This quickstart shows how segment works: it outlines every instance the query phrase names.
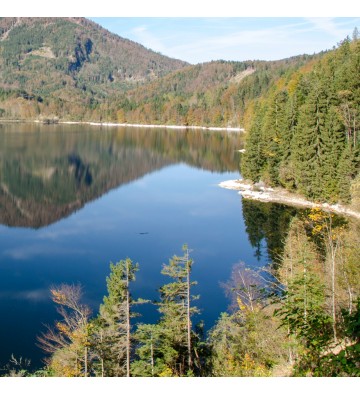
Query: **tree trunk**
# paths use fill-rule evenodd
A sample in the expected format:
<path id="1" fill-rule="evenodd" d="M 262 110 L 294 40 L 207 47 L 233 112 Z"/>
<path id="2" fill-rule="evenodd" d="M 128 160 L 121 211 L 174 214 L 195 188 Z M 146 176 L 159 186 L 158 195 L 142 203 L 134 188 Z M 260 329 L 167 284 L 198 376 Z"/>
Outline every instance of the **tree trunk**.
<path id="1" fill-rule="evenodd" d="M 88 353 L 87 346 L 85 346 L 84 351 L 84 377 L 87 377 L 88 373 L 87 371 L 88 369 Z"/>
<path id="2" fill-rule="evenodd" d="M 130 377 L 130 304 L 129 283 L 129 264 L 127 260 L 126 263 L 126 329 L 127 333 L 126 348 L 126 367 L 127 377 Z"/>
<path id="3" fill-rule="evenodd" d="M 190 276 L 189 257 L 188 250 L 186 250 L 186 259 L 187 279 L 187 333 L 188 353 L 188 367 L 190 368 L 192 367 L 191 346 L 191 327 L 190 306 Z"/>
<path id="4" fill-rule="evenodd" d="M 306 260 L 304 263 L 303 273 L 304 281 L 304 321 L 307 322 L 307 277 L 306 264 Z"/>
<path id="5" fill-rule="evenodd" d="M 336 256 L 338 245 L 338 240 L 334 240 L 334 235 L 332 229 L 332 220 L 330 215 L 329 223 L 327 226 L 328 247 L 327 247 L 330 260 L 331 288 L 331 308 L 332 316 L 333 324 L 332 322 L 333 334 L 334 342 L 337 342 L 336 319 L 336 282 L 335 284 L 336 276 Z"/>
<path id="6" fill-rule="evenodd" d="M 152 333 L 151 335 L 151 367 L 152 377 L 154 377 L 154 355 L 153 346 L 153 342 Z"/>

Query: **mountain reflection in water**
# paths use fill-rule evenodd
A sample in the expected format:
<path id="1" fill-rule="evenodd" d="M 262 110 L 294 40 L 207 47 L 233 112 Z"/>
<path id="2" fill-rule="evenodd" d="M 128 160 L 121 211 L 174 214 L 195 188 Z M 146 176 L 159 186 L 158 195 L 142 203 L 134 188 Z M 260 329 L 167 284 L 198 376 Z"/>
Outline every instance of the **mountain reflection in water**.
<path id="1" fill-rule="evenodd" d="M 10 226 L 38 228 L 57 221 L 84 206 L 88 202 L 97 198 L 114 188 L 135 180 L 171 164 L 184 163 L 203 169 L 219 172 L 238 170 L 238 155 L 236 151 L 242 143 L 241 135 L 234 133 L 229 134 L 191 130 L 181 131 L 168 131 L 164 129 L 122 128 L 111 129 L 104 127 L 98 130 L 92 127 L 60 125 L 8 124 L 0 127 L 0 223 Z"/>
<path id="2" fill-rule="evenodd" d="M 0 329 L 0 368 L 14 355 L 32 360 L 33 366 L 41 366 L 41 359 L 45 356 L 36 345 L 36 337 L 59 317 L 49 295 L 50 285 L 65 283 L 82 284 L 84 292 L 84 303 L 88 304 L 95 316 L 106 292 L 106 277 L 109 273 L 109 263 L 129 257 L 140 265 L 132 291 L 134 298 L 157 299 L 159 287 L 166 281 L 161 273 L 162 264 L 175 254 L 181 254 L 181 244 L 188 243 L 194 262 L 192 277 L 198 283 L 193 292 L 200 295 L 197 305 L 202 312 L 198 319 L 204 321 L 206 329 L 210 329 L 221 313 L 226 311 L 229 303 L 219 283 L 228 281 L 234 264 L 244 262 L 250 267 L 259 267 L 269 262 L 268 245 L 278 249 L 291 213 L 278 208 L 242 200 L 236 192 L 219 188 L 218 182 L 239 177 L 239 149 L 243 148 L 243 134 L 207 131 L 131 128 L 114 128 L 72 125 L 1 124 L 0 129 L 0 314 L 2 318 Z M 157 322 L 158 314 L 155 305 L 142 308 L 140 320 L 145 323 Z M 281 231 L 272 231 L 280 226 Z"/>

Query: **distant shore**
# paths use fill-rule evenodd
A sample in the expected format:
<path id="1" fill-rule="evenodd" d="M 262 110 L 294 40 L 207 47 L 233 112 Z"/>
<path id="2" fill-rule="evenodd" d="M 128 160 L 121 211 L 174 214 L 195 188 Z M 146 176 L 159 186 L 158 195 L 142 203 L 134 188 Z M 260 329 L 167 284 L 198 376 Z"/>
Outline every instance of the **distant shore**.
<path id="1" fill-rule="evenodd" d="M 275 189 L 261 186 L 256 186 L 245 180 L 230 180 L 219 183 L 219 186 L 223 188 L 235 190 L 245 198 L 265 202 L 279 203 L 292 206 L 310 208 L 318 208 L 338 214 L 353 217 L 360 220 L 360 212 L 351 209 L 345 206 L 337 204 L 331 205 L 327 203 L 318 203 L 312 202 L 298 195 L 292 193 L 280 188 Z"/>
<path id="2" fill-rule="evenodd" d="M 169 125 L 163 124 L 159 125 L 155 124 L 131 124 L 127 123 L 105 122 L 81 121 L 64 121 L 49 119 L 48 122 L 45 120 L 12 120 L 0 119 L 0 123 L 28 123 L 51 124 L 81 124 L 94 126 L 117 127 L 126 127 L 149 128 L 155 128 L 178 129 L 194 129 L 201 130 L 224 131 L 245 132 L 245 128 L 235 127 L 222 127 L 206 126 L 184 125 Z"/>

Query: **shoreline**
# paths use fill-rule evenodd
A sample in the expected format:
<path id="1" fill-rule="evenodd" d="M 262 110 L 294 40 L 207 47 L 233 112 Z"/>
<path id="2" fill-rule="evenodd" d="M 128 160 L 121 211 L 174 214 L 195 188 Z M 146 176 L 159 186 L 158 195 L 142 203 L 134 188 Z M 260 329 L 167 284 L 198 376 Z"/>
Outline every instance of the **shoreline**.
<path id="1" fill-rule="evenodd" d="M 245 132 L 245 128 L 235 127 L 223 127 L 207 126 L 185 125 L 170 125 L 144 124 L 131 124 L 127 123 L 105 122 L 83 121 L 53 121 L 50 119 L 48 123 L 40 120 L 1 120 L 0 118 L 0 123 L 30 123 L 49 124 L 53 125 L 62 124 L 79 124 L 95 126 L 116 127 L 126 127 L 149 128 L 157 128 L 176 129 L 180 129 L 184 130 L 189 129 L 201 130 L 220 131 L 241 132 Z"/>
<path id="2" fill-rule="evenodd" d="M 284 204 L 291 206 L 309 208 L 318 208 L 338 214 L 353 217 L 360 220 L 360 213 L 340 204 L 316 203 L 308 200 L 300 196 L 287 191 L 284 189 L 275 189 L 267 187 L 254 187 L 254 185 L 245 180 L 240 179 L 238 180 L 231 180 L 220 182 L 219 186 L 226 189 L 236 190 L 239 194 L 245 198 L 263 202 Z"/>

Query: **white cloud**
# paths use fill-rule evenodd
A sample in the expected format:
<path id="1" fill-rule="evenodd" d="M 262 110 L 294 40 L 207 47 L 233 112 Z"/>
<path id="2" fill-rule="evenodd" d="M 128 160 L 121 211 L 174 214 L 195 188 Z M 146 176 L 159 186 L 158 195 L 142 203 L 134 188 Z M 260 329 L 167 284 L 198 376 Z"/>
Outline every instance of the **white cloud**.
<path id="1" fill-rule="evenodd" d="M 337 38 L 342 36 L 346 36 L 349 30 L 340 28 L 340 24 L 336 22 L 334 18 L 322 18 L 316 17 L 318 18 L 306 18 L 313 26 L 314 30 L 318 30 L 324 32 L 329 35 Z"/>
<path id="2" fill-rule="evenodd" d="M 3 255 L 8 256 L 15 260 L 26 260 L 31 258 L 35 256 L 39 256 L 50 255 L 48 256 L 64 255 L 85 254 L 89 251 L 78 249 L 63 249 L 59 247 L 53 247 L 45 245 L 32 245 L 19 248 L 14 248 L 3 251 Z"/>
<path id="3" fill-rule="evenodd" d="M 241 19 L 238 28 L 232 23 L 231 33 L 226 29 L 215 29 L 216 35 L 211 33 L 211 29 L 205 31 L 206 35 L 200 34 L 195 34 L 192 40 L 184 37 L 183 40 L 177 40 L 179 44 L 168 46 L 164 52 L 169 56 L 180 58 L 195 63 L 203 61 L 223 59 L 228 60 L 242 60 L 255 59 L 274 60 L 306 53 L 310 54 L 331 48 L 339 41 L 346 37 L 349 33 L 349 21 L 332 18 L 306 18 L 290 23 L 288 19 L 281 20 L 277 19 L 277 25 L 273 24 L 269 27 L 269 17 L 262 20 L 258 18 L 253 29 L 247 27 L 242 30 Z M 225 24 L 233 22 L 219 19 Z M 260 26 L 263 21 L 264 27 Z"/>
<path id="4" fill-rule="evenodd" d="M 46 239 L 55 240 L 59 238 L 64 237 L 78 235 L 80 233 L 85 233 L 85 229 L 81 232 L 77 229 L 71 228 L 64 228 L 66 229 L 50 230 L 45 230 L 38 234 L 37 238 L 40 239 Z"/>
<path id="5" fill-rule="evenodd" d="M 19 291 L 12 292 L 10 291 L 6 291 L 0 292 L 0 299 L 26 300 L 29 301 L 34 302 L 38 302 L 49 301 L 49 290 L 47 289 L 33 289 L 35 290 Z"/>
<path id="6" fill-rule="evenodd" d="M 135 41 L 141 42 L 144 46 L 158 52 L 162 52 L 166 50 L 166 49 L 161 39 L 154 34 L 150 32 L 147 26 L 143 25 L 139 26 L 132 29 L 132 33 L 135 37 Z"/>

